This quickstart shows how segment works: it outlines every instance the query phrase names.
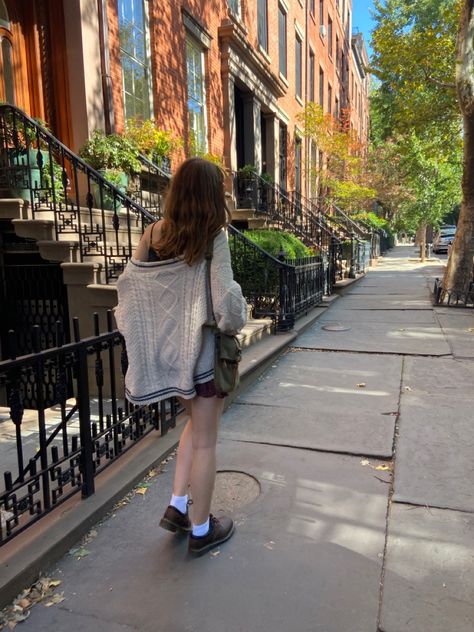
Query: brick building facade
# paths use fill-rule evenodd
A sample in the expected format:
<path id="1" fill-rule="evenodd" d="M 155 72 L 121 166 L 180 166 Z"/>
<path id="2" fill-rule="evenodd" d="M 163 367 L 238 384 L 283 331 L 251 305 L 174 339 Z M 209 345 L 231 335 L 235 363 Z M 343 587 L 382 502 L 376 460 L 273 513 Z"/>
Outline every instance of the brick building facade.
<path id="1" fill-rule="evenodd" d="M 3 84 L 0 89 L 2 100 L 12 100 L 31 115 L 45 118 L 58 137 L 76 151 L 95 128 L 121 132 L 128 117 L 153 117 L 161 128 L 174 132 L 189 149 L 190 137 L 198 149 L 222 157 L 225 165 L 233 171 L 247 164 L 254 164 L 260 172 L 268 172 L 278 185 L 313 196 L 314 192 L 308 174 L 321 155 L 304 137 L 297 117 L 312 100 L 337 117 L 350 110 L 350 123 L 363 143 L 367 142 L 369 80 L 364 68 L 368 60 L 361 34 L 352 35 L 352 0 L 125 0 L 0 0 Z M 11 61 L 13 78 L 8 74 Z"/>

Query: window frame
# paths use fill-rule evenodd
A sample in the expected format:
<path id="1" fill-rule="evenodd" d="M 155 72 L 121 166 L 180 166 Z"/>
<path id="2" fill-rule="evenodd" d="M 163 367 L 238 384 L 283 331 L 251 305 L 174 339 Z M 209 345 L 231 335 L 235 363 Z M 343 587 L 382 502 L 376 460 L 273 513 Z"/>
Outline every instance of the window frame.
<path id="1" fill-rule="evenodd" d="M 283 6 L 278 2 L 278 21 L 279 55 L 279 71 L 282 76 L 286 78 L 288 73 L 287 36 L 287 13 Z M 282 51 L 281 32 L 280 28 L 281 26 L 280 17 L 283 17 L 284 23 L 284 57 L 281 56 Z M 282 68 L 284 64 L 284 72 Z M 282 60 L 284 63 L 282 65 Z"/>
<path id="2" fill-rule="evenodd" d="M 314 103 L 315 93 L 315 53 L 311 47 L 309 50 L 309 71 L 308 69 L 309 75 L 309 100 Z"/>
<path id="3" fill-rule="evenodd" d="M 207 111 L 206 58 L 206 50 L 201 43 L 189 33 L 186 33 L 186 88 L 188 115 L 189 134 L 194 131 L 195 147 L 197 151 L 204 153 L 208 152 L 208 135 L 209 133 Z M 199 101 L 190 96 L 190 81 L 188 69 L 189 58 L 188 57 L 188 45 L 198 53 L 200 58 L 200 63 L 202 94 L 203 100 Z M 191 110 L 189 106 L 191 99 L 200 105 L 202 113 L 202 117 L 203 137 L 198 140 L 196 131 L 191 124 Z"/>
<path id="4" fill-rule="evenodd" d="M 303 71 L 302 73 L 303 59 L 303 42 L 299 33 L 295 30 L 295 95 L 301 99 L 303 90 L 302 79 Z M 298 66 L 298 61 L 299 63 L 299 69 Z"/>
<path id="5" fill-rule="evenodd" d="M 257 0 L 257 38 L 259 47 L 263 50 L 268 54 L 268 0 Z M 262 15 L 264 19 L 263 23 L 264 37 L 264 41 L 262 44 L 261 37 L 261 21 Z M 263 15 L 261 10 L 263 7 Z"/>
<path id="6" fill-rule="evenodd" d="M 119 0 L 118 5 L 119 35 L 119 47 L 122 70 L 122 89 L 124 116 L 125 120 L 129 118 L 136 118 L 136 113 L 134 112 L 133 116 L 127 116 L 126 95 L 130 95 L 135 101 L 141 101 L 135 94 L 135 83 L 133 87 L 133 93 L 125 89 L 125 76 L 123 60 L 127 57 L 134 64 L 142 67 L 144 75 L 144 86 L 147 92 L 143 96 L 142 100 L 144 108 L 143 116 L 144 120 L 153 118 L 153 92 L 152 77 L 153 73 L 152 66 L 150 40 L 150 27 L 148 4 L 145 0 Z M 143 23 L 139 27 L 135 21 L 130 22 L 126 21 L 135 29 L 142 30 L 143 34 L 143 60 L 141 60 L 131 52 L 122 47 L 120 40 L 120 34 L 122 26 L 120 11 L 122 3 L 131 2 L 132 6 L 132 13 L 137 2 L 141 2 Z"/>

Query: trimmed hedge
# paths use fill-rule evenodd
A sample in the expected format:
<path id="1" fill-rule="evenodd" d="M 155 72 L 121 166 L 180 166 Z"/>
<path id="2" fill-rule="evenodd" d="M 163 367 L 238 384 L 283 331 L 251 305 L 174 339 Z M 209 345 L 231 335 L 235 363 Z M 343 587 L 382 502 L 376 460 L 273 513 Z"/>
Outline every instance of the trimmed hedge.
<path id="1" fill-rule="evenodd" d="M 285 251 L 285 259 L 292 259 L 308 257 L 313 255 L 312 249 L 306 247 L 302 241 L 290 233 L 267 229 L 262 229 L 258 230 L 245 230 L 244 233 L 246 237 L 255 243 L 267 252 L 277 258 L 281 251 Z"/>

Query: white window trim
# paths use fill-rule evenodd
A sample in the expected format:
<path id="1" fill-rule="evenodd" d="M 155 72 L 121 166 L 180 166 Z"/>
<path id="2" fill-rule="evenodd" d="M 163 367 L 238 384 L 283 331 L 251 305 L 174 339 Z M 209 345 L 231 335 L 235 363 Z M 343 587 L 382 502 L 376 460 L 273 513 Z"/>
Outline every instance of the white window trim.
<path id="1" fill-rule="evenodd" d="M 191 42 L 191 44 L 200 50 L 201 62 L 201 69 L 203 80 L 203 115 L 205 132 L 204 137 L 204 148 L 200 149 L 205 153 L 208 152 L 209 144 L 208 140 L 209 130 L 208 126 L 207 103 L 206 76 L 205 51 L 200 41 L 195 38 L 189 31 L 186 35 L 186 42 Z M 189 121 L 189 98 L 188 89 L 189 81 L 186 75 L 188 118 Z"/>

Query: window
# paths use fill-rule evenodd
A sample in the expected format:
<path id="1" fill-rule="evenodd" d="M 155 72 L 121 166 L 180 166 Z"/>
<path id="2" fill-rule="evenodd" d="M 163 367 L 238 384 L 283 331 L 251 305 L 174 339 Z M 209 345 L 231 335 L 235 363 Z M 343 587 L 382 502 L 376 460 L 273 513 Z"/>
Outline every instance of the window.
<path id="1" fill-rule="evenodd" d="M 338 98 L 336 96 L 335 103 L 335 118 L 338 119 L 339 119 L 340 115 L 340 108 L 339 104 L 340 102 Z"/>
<path id="2" fill-rule="evenodd" d="M 280 187 L 285 190 L 287 185 L 287 127 L 280 123 L 279 132 L 279 173 Z"/>
<path id="3" fill-rule="evenodd" d="M 320 25 L 324 25 L 324 0 L 319 0 L 319 13 Z"/>
<path id="4" fill-rule="evenodd" d="M 281 6 L 279 4 L 279 19 L 278 23 L 279 27 L 279 70 L 282 75 L 286 77 L 287 73 L 287 41 L 286 39 L 287 35 L 286 21 L 287 17 Z"/>
<path id="5" fill-rule="evenodd" d="M 148 119 L 150 115 L 150 67 L 147 37 L 147 18 L 145 12 L 143 0 L 119 0 L 119 31 L 122 71 L 125 119 L 134 118 Z"/>
<path id="6" fill-rule="evenodd" d="M 327 32 L 328 38 L 328 53 L 331 58 L 333 54 L 333 24 L 332 20 L 328 15 L 328 28 Z"/>
<path id="7" fill-rule="evenodd" d="M 338 35 L 336 33 L 336 69 L 339 73 L 340 72 L 340 68 L 339 64 L 340 58 L 340 43 Z"/>
<path id="8" fill-rule="evenodd" d="M 195 145 L 195 149 L 205 153 L 207 150 L 207 129 L 206 104 L 204 62 L 204 53 L 202 49 L 193 38 L 188 37 L 186 41 L 187 86 L 188 92 L 188 104 L 190 132 Z"/>
<path id="9" fill-rule="evenodd" d="M 319 104 L 323 109 L 324 105 L 324 72 L 321 67 L 320 69 L 319 76 Z"/>
<path id="10" fill-rule="evenodd" d="M 257 12 L 258 12 L 257 18 L 258 22 L 258 43 L 261 48 L 266 52 L 268 52 L 268 31 L 267 8 L 267 0 L 258 0 Z"/>
<path id="11" fill-rule="evenodd" d="M 313 17 L 315 14 L 315 0 L 310 0 L 310 13 Z"/>
<path id="12" fill-rule="evenodd" d="M 240 16 L 241 12 L 240 4 L 240 0 L 228 0 L 228 6 L 231 11 L 237 16 Z"/>
<path id="13" fill-rule="evenodd" d="M 0 0 L 0 102 L 3 101 L 13 105 L 15 104 L 14 75 L 14 71 L 12 57 L 12 46 L 9 16 L 4 1 Z"/>
<path id="14" fill-rule="evenodd" d="M 301 150 L 302 146 L 301 139 L 297 138 L 295 141 L 295 191 L 299 193 L 301 192 Z"/>
<path id="15" fill-rule="evenodd" d="M 310 170 L 310 189 L 311 193 L 310 194 L 312 198 L 317 197 L 317 178 L 318 174 L 317 171 L 318 167 L 317 160 L 317 146 L 314 140 L 311 141 L 310 159 L 311 163 Z"/>
<path id="16" fill-rule="evenodd" d="M 296 35 L 295 46 L 295 86 L 296 96 L 301 98 L 302 94 L 302 42 L 298 35 Z"/>
<path id="17" fill-rule="evenodd" d="M 314 103 L 315 95 L 315 57 L 314 52 L 310 49 L 309 58 L 309 100 Z"/>
<path id="18" fill-rule="evenodd" d="M 328 89 L 327 96 L 328 97 L 327 102 L 327 109 L 328 113 L 331 113 L 332 111 L 332 87 L 329 83 L 328 85 Z"/>

